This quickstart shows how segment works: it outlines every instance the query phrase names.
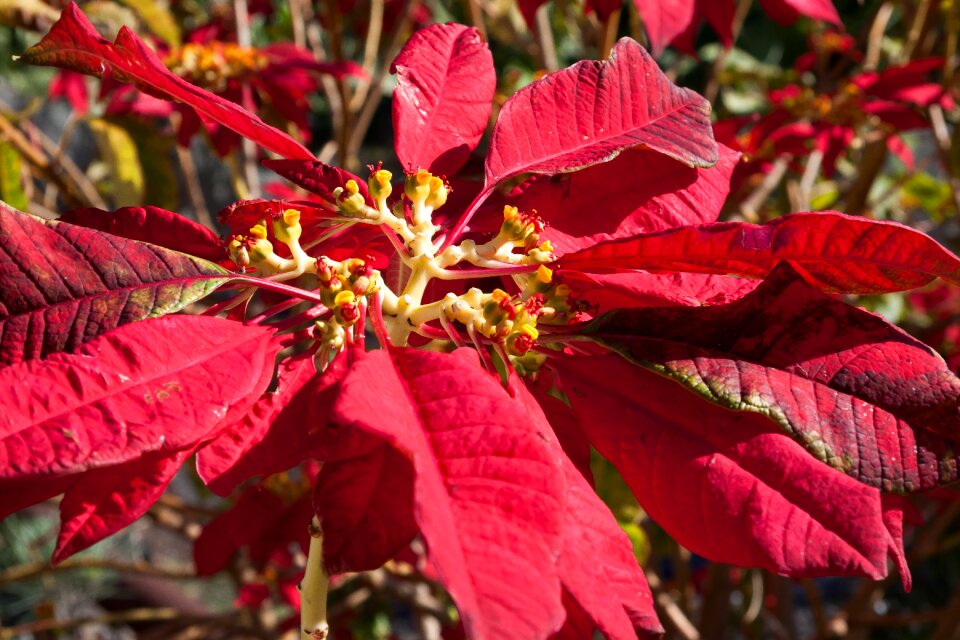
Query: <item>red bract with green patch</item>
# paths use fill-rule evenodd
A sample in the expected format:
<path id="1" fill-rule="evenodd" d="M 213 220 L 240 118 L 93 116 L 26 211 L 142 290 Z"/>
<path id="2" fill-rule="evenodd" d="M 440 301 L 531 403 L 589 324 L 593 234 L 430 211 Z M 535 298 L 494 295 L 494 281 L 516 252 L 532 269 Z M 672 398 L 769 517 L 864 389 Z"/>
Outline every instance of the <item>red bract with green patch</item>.
<path id="1" fill-rule="evenodd" d="M 47 223 L 3 209 L 0 268 L 29 277 L 3 279 L 0 293 L 7 385 L 33 380 L 28 392 L 4 403 L 0 491 L 18 507 L 66 491 L 58 560 L 125 525 L 155 499 L 182 460 L 196 452 L 199 475 L 218 493 L 228 494 L 246 482 L 235 507 L 197 541 L 201 572 L 215 572 L 235 546 L 255 546 L 270 558 L 274 540 L 260 523 L 211 551 L 216 530 L 251 517 L 302 518 L 311 535 L 302 593 L 302 637 L 326 637 L 325 597 L 329 573 L 372 569 L 402 553 L 417 536 L 426 544 L 426 569 L 449 590 L 469 638 L 551 638 L 599 630 L 610 638 L 653 637 L 663 633 L 629 539 L 586 480 L 590 445 L 616 465 L 643 507 L 680 543 L 714 561 L 764 568 L 789 576 L 886 575 L 891 557 L 908 586 L 900 513 L 884 493 L 920 491 L 955 479 L 960 382 L 931 350 L 878 317 L 833 297 L 841 293 L 877 293 L 960 279 L 960 260 L 933 240 L 904 226 L 832 213 L 800 213 L 763 225 L 717 221 L 738 155 L 715 142 L 705 99 L 670 83 L 638 43 L 621 39 L 606 62 L 583 62 L 534 82 L 506 102 L 493 129 L 483 180 L 455 210 L 447 178 L 479 144 L 494 84 L 490 54 L 474 29 L 436 24 L 416 34 L 397 58 L 396 149 L 406 174 L 402 182 L 378 165 L 366 178 L 319 163 L 297 142 L 205 92 L 173 79 L 129 31 L 114 46 L 97 38 L 74 6 L 24 59 L 99 74 L 102 64 L 158 95 L 185 99 L 200 112 L 284 157 L 265 164 L 314 195 L 311 200 L 240 202 L 220 214 L 233 231 L 220 258 L 235 271 L 169 249 L 215 254 L 216 241 L 170 212 L 152 209 L 73 213 L 68 222 Z M 221 296 L 200 315 L 152 318 L 181 310 L 216 286 Z M 507 194 L 496 191 L 507 179 L 533 175 Z M 130 479 L 130 489 L 103 481 L 110 470 Z"/>

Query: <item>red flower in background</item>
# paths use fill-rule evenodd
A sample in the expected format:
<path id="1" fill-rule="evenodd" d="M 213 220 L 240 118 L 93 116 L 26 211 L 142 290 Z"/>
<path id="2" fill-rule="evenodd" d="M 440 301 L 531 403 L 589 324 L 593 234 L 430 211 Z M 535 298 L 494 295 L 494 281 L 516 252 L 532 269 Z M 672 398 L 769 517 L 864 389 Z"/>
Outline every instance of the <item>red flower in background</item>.
<path id="1" fill-rule="evenodd" d="M 731 118 L 716 123 L 717 138 L 745 154 L 747 163 L 738 170 L 737 184 L 750 175 L 768 172 L 776 159 L 782 157 L 804 158 L 814 149 L 822 154 L 822 169 L 827 177 L 833 176 L 838 159 L 849 150 L 854 139 L 872 130 L 882 134 L 889 149 L 909 168 L 913 165 L 912 153 L 899 134 L 910 130 L 930 127 L 926 109 L 935 104 L 952 111 L 956 106 L 952 91 L 929 77 L 943 68 L 943 59 L 931 57 L 873 72 L 854 74 L 843 84 L 827 90 L 817 90 L 810 86 L 793 83 L 769 92 L 770 111 L 761 116 Z M 828 33 L 813 39 L 813 50 L 797 60 L 796 71 L 801 74 L 817 64 L 816 60 L 839 55 L 851 63 L 861 59 L 848 36 Z"/>
<path id="2" fill-rule="evenodd" d="M 166 50 L 163 56 L 164 65 L 178 76 L 193 84 L 263 116 L 265 120 L 277 126 L 293 125 L 302 141 L 310 141 L 309 97 L 319 89 L 319 75 L 332 75 L 338 78 L 353 75 L 364 75 L 362 68 L 354 62 L 318 62 L 310 52 L 291 43 L 274 43 L 261 47 L 242 47 L 235 42 L 235 36 L 222 20 L 215 20 L 194 30 L 183 45 Z M 241 137 L 214 120 L 205 119 L 185 105 L 169 103 L 112 80 L 103 84 L 100 94 L 107 101 L 106 114 L 114 116 L 132 115 L 150 118 L 165 118 L 175 111 L 180 114 L 177 141 L 183 146 L 189 146 L 190 141 L 201 129 L 205 128 L 217 153 L 224 157 L 238 147 Z M 89 107 L 89 97 L 83 75 L 69 70 L 60 70 L 51 85 L 50 96 L 64 98 L 78 114 L 85 114 Z M 167 46 L 157 41 L 156 46 L 163 51 Z"/>

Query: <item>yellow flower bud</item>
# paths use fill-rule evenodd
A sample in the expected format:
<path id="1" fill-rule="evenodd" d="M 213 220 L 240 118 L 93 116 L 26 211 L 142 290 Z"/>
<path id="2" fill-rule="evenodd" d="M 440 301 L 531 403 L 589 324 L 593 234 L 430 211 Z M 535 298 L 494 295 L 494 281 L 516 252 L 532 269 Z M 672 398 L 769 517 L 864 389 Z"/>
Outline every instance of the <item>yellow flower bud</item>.
<path id="1" fill-rule="evenodd" d="M 408 175 L 405 184 L 405 194 L 413 201 L 425 201 L 430 194 L 430 183 L 433 176 L 427 171 L 421 168 L 415 173 Z"/>
<path id="2" fill-rule="evenodd" d="M 371 174 L 369 181 L 369 187 L 372 197 L 377 201 L 386 199 L 392 192 L 392 186 L 391 181 L 393 176 L 391 172 L 383 169 L 378 169 Z"/>
<path id="3" fill-rule="evenodd" d="M 536 279 L 541 283 L 546 284 L 550 284 L 552 280 L 553 272 L 552 270 L 544 265 L 540 265 L 535 273 Z"/>
<path id="4" fill-rule="evenodd" d="M 275 237 L 280 241 L 288 245 L 298 241 L 302 232 L 300 221 L 301 213 L 295 209 L 286 209 L 281 216 L 277 217 L 273 220 L 273 228 Z"/>
<path id="5" fill-rule="evenodd" d="M 335 306 L 341 306 L 353 304 L 356 300 L 356 296 L 352 290 L 342 290 L 335 296 L 334 300 Z"/>

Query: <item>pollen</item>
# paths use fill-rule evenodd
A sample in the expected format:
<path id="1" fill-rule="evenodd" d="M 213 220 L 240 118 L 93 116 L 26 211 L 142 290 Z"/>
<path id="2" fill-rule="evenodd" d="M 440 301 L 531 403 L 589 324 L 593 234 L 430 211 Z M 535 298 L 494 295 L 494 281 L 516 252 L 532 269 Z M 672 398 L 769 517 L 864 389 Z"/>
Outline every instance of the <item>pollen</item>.
<path id="1" fill-rule="evenodd" d="M 417 173 L 413 176 L 418 186 L 429 186 L 433 188 L 432 182 L 435 178 L 432 174 L 422 168 L 417 170 Z M 440 184 L 442 185 L 442 180 Z"/>
<path id="2" fill-rule="evenodd" d="M 262 239 L 267 239 L 267 231 L 265 226 L 261 224 L 258 224 L 250 228 L 249 233 L 253 238 Z"/>
<path id="3" fill-rule="evenodd" d="M 295 209 L 286 209 L 282 215 L 283 219 L 286 224 L 292 226 L 300 222 L 301 212 Z"/>
<path id="4" fill-rule="evenodd" d="M 351 179 L 346 182 L 344 190 L 350 196 L 356 195 L 359 191 L 359 184 L 353 179 Z"/>

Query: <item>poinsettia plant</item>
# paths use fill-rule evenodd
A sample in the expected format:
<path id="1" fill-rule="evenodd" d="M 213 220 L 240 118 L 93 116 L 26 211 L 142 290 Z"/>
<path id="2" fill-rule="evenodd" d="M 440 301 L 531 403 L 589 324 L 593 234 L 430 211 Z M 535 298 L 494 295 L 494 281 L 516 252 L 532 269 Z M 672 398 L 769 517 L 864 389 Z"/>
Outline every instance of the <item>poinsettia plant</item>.
<path id="1" fill-rule="evenodd" d="M 960 283 L 960 260 L 930 237 L 902 225 L 830 212 L 788 214 L 764 225 L 717 221 L 740 155 L 715 141 L 706 99 L 671 83 L 639 43 L 622 38 L 605 61 L 583 61 L 522 88 L 502 106 L 488 144 L 481 182 L 455 178 L 484 137 L 496 83 L 491 53 L 475 28 L 434 24 L 413 34 L 394 62 L 393 118 L 401 177 L 376 164 L 363 176 L 322 163 L 301 143 L 236 105 L 183 80 L 129 29 L 110 43 L 74 4 L 20 61 L 104 76 L 195 109 L 200 118 L 238 133 L 278 156 L 263 165 L 313 195 L 309 198 L 239 201 L 219 214 L 232 233 L 225 239 L 176 213 L 152 207 L 71 211 L 55 222 L 4 208 L 0 212 L 0 380 L 8 392 L 0 422 L 0 504 L 3 516 L 60 493 L 61 528 L 53 560 L 58 562 L 132 523 L 157 499 L 183 464 L 195 457 L 198 476 L 220 496 L 242 491 L 235 510 L 214 521 L 197 544 L 200 573 L 219 570 L 226 537 L 275 558 L 270 528 L 297 528 L 309 555 L 300 587 L 302 638 L 327 637 L 326 594 L 330 575 L 378 568 L 419 539 L 426 545 L 427 572 L 447 588 L 469 638 L 648 637 L 662 634 L 646 579 L 628 538 L 594 490 L 589 462 L 592 447 L 616 467 L 645 511 L 683 546 L 712 560 L 794 576 L 887 576 L 891 559 L 908 589 L 911 580 L 902 545 L 902 494 L 933 489 L 956 480 L 960 381 L 932 349 L 839 295 L 902 291 L 933 282 Z"/>

